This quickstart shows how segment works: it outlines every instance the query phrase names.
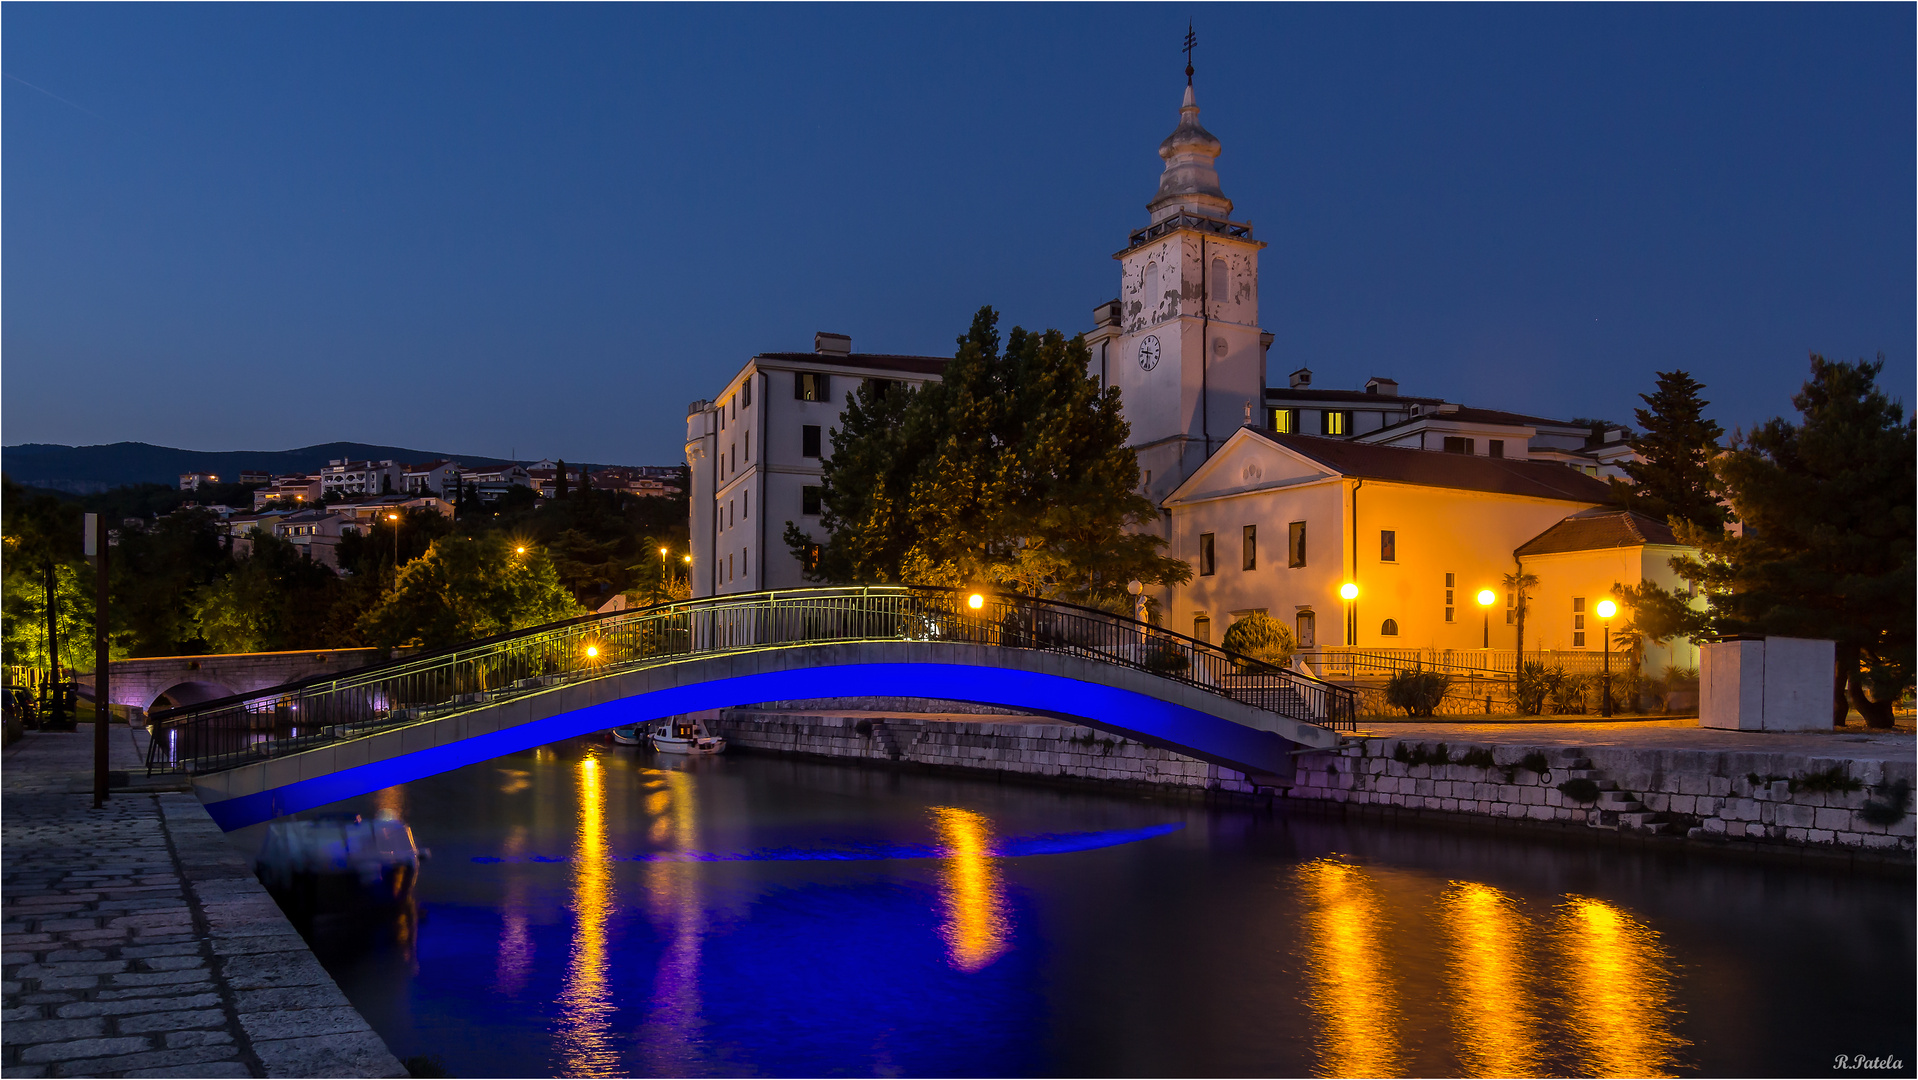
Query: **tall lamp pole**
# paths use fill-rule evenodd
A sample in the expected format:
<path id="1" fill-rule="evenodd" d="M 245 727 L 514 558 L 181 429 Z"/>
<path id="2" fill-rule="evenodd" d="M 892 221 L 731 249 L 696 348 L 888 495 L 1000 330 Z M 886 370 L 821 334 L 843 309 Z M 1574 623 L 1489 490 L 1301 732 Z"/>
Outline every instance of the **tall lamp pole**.
<path id="1" fill-rule="evenodd" d="M 1616 614 L 1617 606 L 1611 599 L 1602 599 L 1596 604 L 1595 611 L 1601 621 L 1601 632 L 1604 636 L 1601 717 L 1610 718 L 1612 714 L 1610 695 L 1609 648 L 1610 644 L 1609 621 Z"/>
<path id="2" fill-rule="evenodd" d="M 108 797 L 109 776 L 108 772 L 109 756 L 108 727 L 111 717 L 109 702 L 108 541 L 107 517 L 103 514 L 86 514 L 83 552 L 93 559 L 96 568 L 95 659 L 95 706 L 93 807 L 100 808 Z"/>
<path id="3" fill-rule="evenodd" d="M 399 514 L 390 511 L 386 516 L 388 522 L 392 525 L 394 533 L 395 569 L 397 581 L 397 574 L 400 558 L 399 535 Z"/>
<path id="4" fill-rule="evenodd" d="M 1490 589 L 1484 589 L 1478 592 L 1476 598 L 1483 611 L 1484 619 L 1483 641 L 1482 647 L 1489 652 L 1489 611 L 1491 606 L 1497 599 L 1496 594 Z"/>

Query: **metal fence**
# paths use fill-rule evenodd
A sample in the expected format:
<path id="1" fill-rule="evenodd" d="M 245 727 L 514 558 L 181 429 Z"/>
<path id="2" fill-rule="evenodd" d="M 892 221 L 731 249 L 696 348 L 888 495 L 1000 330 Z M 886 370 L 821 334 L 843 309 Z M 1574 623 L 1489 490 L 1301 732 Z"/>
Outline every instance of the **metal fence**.
<path id="1" fill-rule="evenodd" d="M 971 594 L 938 588 L 873 586 L 770 591 L 677 602 L 584 617 L 257 692 L 153 713 L 148 771 L 210 772 L 425 721 L 570 683 L 700 656 L 832 642 L 941 641 L 1065 653 L 1150 672 L 1283 716 L 1346 731 L 1355 725 L 1355 693 L 1350 689 L 1269 665 L 1157 627 L 1101 611 L 1007 594 Z"/>
<path id="2" fill-rule="evenodd" d="M 1404 670 L 1432 671 L 1462 676 L 1511 680 L 1521 659 L 1517 650 L 1491 649 L 1399 649 L 1364 647 L 1333 646 L 1305 649 L 1296 654 L 1320 678 L 1343 679 L 1383 678 Z M 1607 661 L 1602 650 L 1526 650 L 1522 656 L 1525 663 L 1542 663 L 1547 669 L 1560 668 L 1569 675 L 1599 674 Z M 1610 657 L 1610 668 L 1615 675 L 1629 667 L 1629 657 L 1623 650 L 1614 650 Z"/>

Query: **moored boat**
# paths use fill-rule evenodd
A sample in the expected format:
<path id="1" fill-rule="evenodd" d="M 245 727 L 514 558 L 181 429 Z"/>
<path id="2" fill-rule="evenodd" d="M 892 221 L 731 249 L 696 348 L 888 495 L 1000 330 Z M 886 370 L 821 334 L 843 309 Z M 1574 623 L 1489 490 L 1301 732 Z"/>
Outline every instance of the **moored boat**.
<path id="1" fill-rule="evenodd" d="M 651 723 L 647 728 L 653 749 L 661 753 L 697 755 L 712 755 L 722 753 L 726 745 L 726 739 L 712 734 L 701 720 L 682 716 Z"/>

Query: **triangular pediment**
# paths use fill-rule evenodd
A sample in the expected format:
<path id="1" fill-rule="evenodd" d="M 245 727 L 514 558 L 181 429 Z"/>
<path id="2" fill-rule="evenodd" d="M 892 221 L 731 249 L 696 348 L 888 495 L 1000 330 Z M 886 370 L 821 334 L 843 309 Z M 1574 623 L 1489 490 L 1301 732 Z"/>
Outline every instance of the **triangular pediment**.
<path id="1" fill-rule="evenodd" d="M 1242 428 L 1229 438 L 1223 447 L 1165 499 L 1166 507 L 1276 488 L 1322 481 L 1340 475 L 1324 464 L 1260 437 L 1250 428 Z"/>

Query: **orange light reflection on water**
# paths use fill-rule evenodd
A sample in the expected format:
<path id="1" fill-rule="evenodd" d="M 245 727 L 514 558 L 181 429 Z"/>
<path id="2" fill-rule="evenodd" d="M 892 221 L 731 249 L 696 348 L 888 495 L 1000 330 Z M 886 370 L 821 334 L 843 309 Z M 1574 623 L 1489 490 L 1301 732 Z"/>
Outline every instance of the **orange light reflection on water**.
<path id="1" fill-rule="evenodd" d="M 666 940 L 645 1016 L 634 1037 L 637 1055 L 662 1075 L 695 1075 L 705 1068 L 699 1049 L 702 1018 L 701 967 L 707 914 L 702 885 L 705 865 L 694 861 L 663 860 L 646 864 L 644 874 L 648 913 Z M 649 835 L 669 850 L 684 853 L 700 850 L 695 778 L 682 770 L 663 770 L 657 775 L 663 786 L 645 798 L 645 811 L 656 816 Z"/>
<path id="2" fill-rule="evenodd" d="M 1623 910 L 1601 901 L 1573 895 L 1558 907 L 1556 936 L 1565 977 L 1564 1000 L 1573 1040 L 1579 1051 L 1578 1072 L 1591 1076 L 1674 1076 L 1677 1052 L 1687 1043 L 1672 1032 L 1671 977 L 1656 933 Z"/>
<path id="3" fill-rule="evenodd" d="M 1307 1000 L 1320 1022 L 1318 1075 L 1334 1077 L 1380 1077 L 1405 1075 L 1399 1040 L 1396 979 L 1386 954 L 1385 924 L 1377 885 L 1364 870 L 1335 860 L 1319 859 L 1299 866 L 1293 873 L 1305 903 L 1305 948 L 1310 984 Z"/>
<path id="4" fill-rule="evenodd" d="M 1447 985 L 1459 1041 L 1460 1064 L 1469 1076 L 1539 1076 L 1544 1064 L 1538 1004 L 1528 951 L 1533 937 L 1529 923 L 1513 899 L 1490 885 L 1455 881 L 1440 898 L 1439 913 L 1448 941 Z"/>
<path id="5" fill-rule="evenodd" d="M 940 872 L 941 900 L 945 916 L 939 932 L 946 945 L 950 965 L 964 972 L 978 972 L 994 962 L 1008 947 L 1010 920 L 1000 874 L 991 852 L 993 835 L 990 822 L 980 814 L 954 807 L 930 807 L 945 859 Z"/>
<path id="6" fill-rule="evenodd" d="M 611 906 L 612 865 L 607 849 L 603 766 L 598 758 L 589 754 L 578 763 L 579 821 L 574 853 L 573 909 L 575 920 L 574 937 L 565 980 L 559 1001 L 558 1044 L 568 1075 L 608 1076 L 620 1073 L 618 1056 L 611 1045 L 610 1025 L 613 1008 L 607 978 L 608 951 L 607 924 Z"/>

